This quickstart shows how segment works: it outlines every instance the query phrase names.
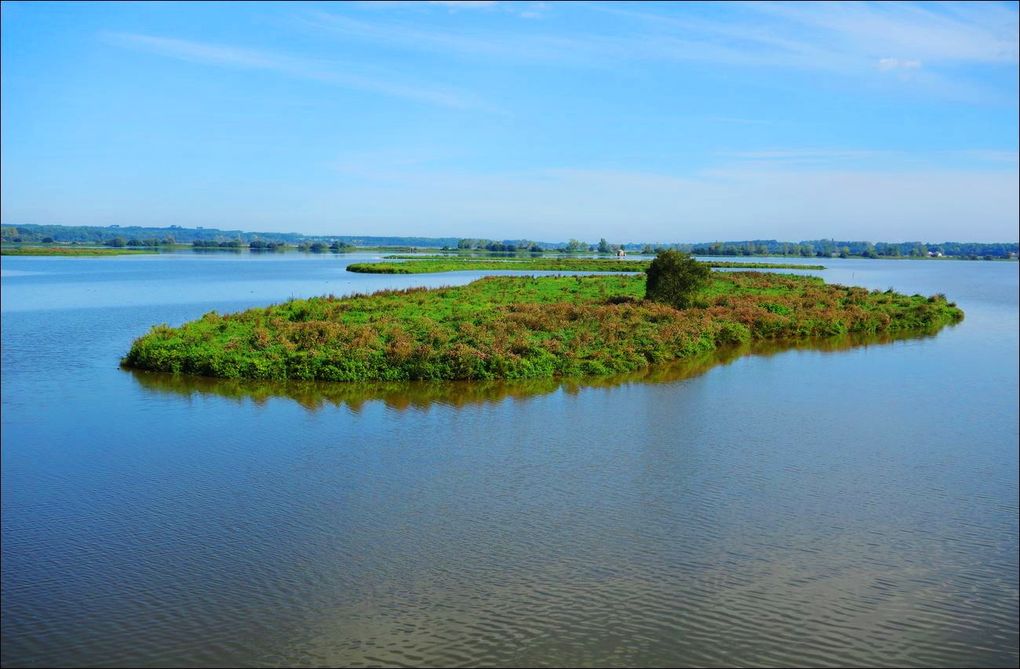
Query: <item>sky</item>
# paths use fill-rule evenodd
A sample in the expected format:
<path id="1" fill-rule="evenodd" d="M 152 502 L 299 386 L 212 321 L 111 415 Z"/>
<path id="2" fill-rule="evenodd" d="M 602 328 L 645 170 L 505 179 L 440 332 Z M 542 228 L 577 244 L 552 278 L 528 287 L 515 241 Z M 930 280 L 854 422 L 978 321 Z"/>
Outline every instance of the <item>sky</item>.
<path id="1" fill-rule="evenodd" d="M 1016 241 L 1018 237 L 1018 3 L 545 3 L 541 2 L 157 3 L 1 3 L 0 219 L 5 224 L 198 226 L 325 235 L 390 235 L 637 242 L 828 238 L 881 241 Z"/>

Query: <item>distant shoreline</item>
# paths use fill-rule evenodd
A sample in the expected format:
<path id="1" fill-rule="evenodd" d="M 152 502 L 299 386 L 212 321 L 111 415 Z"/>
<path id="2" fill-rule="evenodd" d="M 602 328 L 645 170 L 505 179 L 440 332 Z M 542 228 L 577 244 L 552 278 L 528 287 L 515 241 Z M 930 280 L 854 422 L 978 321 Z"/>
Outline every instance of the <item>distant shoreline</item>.
<path id="1" fill-rule="evenodd" d="M 352 235 L 334 234 L 308 235 L 299 233 L 255 232 L 209 228 L 115 226 L 5 225 L 0 225 L 0 239 L 5 247 L 9 244 L 72 244 L 118 248 L 177 249 L 192 246 L 207 249 L 223 248 L 274 251 L 278 247 L 316 252 L 315 246 L 325 247 L 338 246 L 342 252 L 360 249 L 399 250 L 410 251 L 418 249 L 460 254 L 488 253 L 511 254 L 614 255 L 619 248 L 631 255 L 649 255 L 668 248 L 703 257 L 746 259 L 766 257 L 804 258 L 857 257 L 878 258 L 913 258 L 1016 259 L 1020 252 L 1020 242 L 942 242 L 920 241 L 883 242 L 825 239 L 794 241 L 761 240 L 667 243 L 600 240 L 596 242 L 573 240 L 555 242 L 512 239 L 497 240 L 478 238 Z"/>
<path id="2" fill-rule="evenodd" d="M 528 262 L 578 262 L 647 263 L 651 256 L 632 251 L 628 259 L 618 260 L 609 253 L 593 258 L 591 253 L 565 254 L 554 251 L 515 254 L 482 252 L 437 254 L 434 247 L 371 246 L 367 247 L 349 246 L 342 249 L 332 249 L 325 245 L 320 249 L 286 245 L 268 249 L 243 246 L 197 246 L 182 244 L 150 247 L 142 246 L 111 247 L 87 245 L 73 245 L 55 242 L 44 246 L 17 243 L 0 245 L 0 256 L 72 257 L 102 257 L 126 255 L 179 253 L 191 250 L 196 253 L 249 253 L 255 255 L 264 255 L 276 253 L 301 253 L 307 255 L 320 255 L 374 252 L 381 253 L 401 252 L 409 255 L 384 257 L 388 259 L 413 260 L 419 262 L 444 258 L 454 262 L 472 261 L 478 263 L 508 261 L 518 261 L 519 267 L 477 267 L 469 269 L 528 269 L 543 270 L 538 265 L 526 266 Z M 754 259 L 783 258 L 797 258 L 817 261 L 855 259 L 887 260 L 962 261 L 1000 261 L 1017 262 L 1017 257 L 982 257 L 946 256 L 937 257 L 893 256 L 868 257 L 864 256 L 788 256 L 776 255 L 750 256 L 718 255 L 695 253 L 698 258 L 740 258 L 745 259 L 708 262 L 715 268 L 771 269 L 825 269 L 824 265 L 809 263 L 776 263 Z M 413 271 L 388 269 L 396 263 L 353 263 L 348 271 L 367 273 L 396 274 L 455 271 L 468 268 L 456 267 Z M 579 267 L 577 271 L 640 271 L 644 269 L 597 268 Z"/>

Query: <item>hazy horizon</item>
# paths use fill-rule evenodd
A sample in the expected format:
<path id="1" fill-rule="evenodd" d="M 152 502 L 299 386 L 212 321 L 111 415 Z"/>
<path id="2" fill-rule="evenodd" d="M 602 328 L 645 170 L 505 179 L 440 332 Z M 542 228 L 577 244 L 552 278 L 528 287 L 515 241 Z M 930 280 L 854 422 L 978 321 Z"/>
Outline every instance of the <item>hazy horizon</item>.
<path id="1" fill-rule="evenodd" d="M 401 236 L 687 243 L 749 239 L 1004 242 L 1018 239 L 1018 16 L 1017 3 L 727 4 L 479 2 L 298 4 L 21 4 L 2 4 L 2 220 L 5 225 L 31 224 L 211 227 L 315 235 Z"/>
<path id="2" fill-rule="evenodd" d="M 356 231 L 327 232 L 307 234 L 294 230 L 256 230 L 234 227 L 196 226 L 151 226 L 155 230 L 217 231 L 225 234 L 236 233 L 247 235 L 303 235 L 310 238 L 316 237 L 349 239 L 360 238 L 371 240 L 390 239 L 427 239 L 432 240 L 455 239 L 480 239 L 492 241 L 515 241 L 526 240 L 543 244 L 565 244 L 574 239 L 540 238 L 531 238 L 496 235 L 492 237 L 432 235 L 394 235 L 381 233 L 363 234 Z M 607 239 L 608 243 L 622 245 L 649 244 L 654 245 L 701 245 L 717 243 L 772 242 L 785 243 L 795 243 L 825 241 L 860 243 L 864 242 L 896 244 L 920 243 L 929 244 L 954 243 L 987 243 L 1018 244 L 1017 238 L 990 240 L 917 238 L 917 239 L 809 237 L 793 239 L 766 237 L 740 239 L 641 239 L 619 238 Z M 149 226 L 123 225 L 116 224 L 108 226 L 80 226 L 130 230 Z M 600 238 L 579 239 L 590 244 L 597 244 Z M 3 222 L 4 226 L 18 228 L 20 224 Z M 23 222 L 21 228 L 38 225 Z"/>

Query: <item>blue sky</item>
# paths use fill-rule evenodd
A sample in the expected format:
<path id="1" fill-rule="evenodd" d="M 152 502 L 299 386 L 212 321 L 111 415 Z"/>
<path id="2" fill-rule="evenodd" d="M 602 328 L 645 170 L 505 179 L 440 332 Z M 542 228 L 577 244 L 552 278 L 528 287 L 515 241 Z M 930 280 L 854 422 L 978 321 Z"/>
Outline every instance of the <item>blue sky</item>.
<path id="1" fill-rule="evenodd" d="M 457 236 L 553 240 L 704 241 L 747 238 L 1014 241 L 1018 238 L 1018 10 L 1017 3 L 774 4 L 466 2 L 289 4 L 64 4 L 2 3 L 2 223 L 182 225 L 329 234 Z"/>

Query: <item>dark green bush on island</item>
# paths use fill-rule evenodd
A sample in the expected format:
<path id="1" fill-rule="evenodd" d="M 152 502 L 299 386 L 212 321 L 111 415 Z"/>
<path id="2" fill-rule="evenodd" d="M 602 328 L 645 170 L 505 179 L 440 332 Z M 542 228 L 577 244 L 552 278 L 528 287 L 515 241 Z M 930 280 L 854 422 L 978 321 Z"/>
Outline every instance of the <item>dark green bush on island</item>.
<path id="1" fill-rule="evenodd" d="M 659 253 L 647 269 L 646 299 L 656 302 L 669 305 L 679 309 L 684 309 L 690 307 L 693 296 L 708 282 L 711 271 L 708 265 L 699 262 L 687 254 L 673 250 L 667 250 Z"/>

